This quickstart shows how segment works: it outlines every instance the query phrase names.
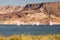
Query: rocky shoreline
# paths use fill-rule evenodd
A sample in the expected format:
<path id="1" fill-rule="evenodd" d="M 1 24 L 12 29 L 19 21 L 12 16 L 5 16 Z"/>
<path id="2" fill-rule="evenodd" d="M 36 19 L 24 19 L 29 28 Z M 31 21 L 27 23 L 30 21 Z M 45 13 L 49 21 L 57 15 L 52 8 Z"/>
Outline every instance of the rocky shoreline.
<path id="1" fill-rule="evenodd" d="M 12 5 L 4 6 L 0 6 L 0 24 L 11 24 L 24 25 L 60 25 L 60 2 L 46 2 L 44 3 L 38 3 L 32 4 L 28 4 L 24 7 L 20 6 L 10 6 Z"/>

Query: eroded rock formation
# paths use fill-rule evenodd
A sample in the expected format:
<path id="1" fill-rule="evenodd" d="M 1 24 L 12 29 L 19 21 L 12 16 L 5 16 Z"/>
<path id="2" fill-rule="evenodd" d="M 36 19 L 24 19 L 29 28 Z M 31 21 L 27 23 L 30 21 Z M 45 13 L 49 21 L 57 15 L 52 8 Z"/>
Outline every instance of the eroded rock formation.
<path id="1" fill-rule="evenodd" d="M 40 3 L 32 4 L 28 4 L 24 7 L 18 6 L 0 6 L 0 24 L 19 24 L 17 25 L 21 24 L 24 25 L 25 24 L 29 25 L 29 24 L 33 25 L 31 24 L 36 24 L 40 25 L 38 24 L 43 25 L 45 25 L 52 24 L 50 25 L 55 24 L 60 24 L 60 2 L 46 2 L 44 3 Z"/>

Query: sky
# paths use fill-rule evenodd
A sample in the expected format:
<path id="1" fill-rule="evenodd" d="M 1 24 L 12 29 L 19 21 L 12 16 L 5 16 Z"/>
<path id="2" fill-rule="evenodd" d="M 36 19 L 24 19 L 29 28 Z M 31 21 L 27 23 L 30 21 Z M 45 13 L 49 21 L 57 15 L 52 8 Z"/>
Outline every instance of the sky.
<path id="1" fill-rule="evenodd" d="M 60 0 L 0 0 L 0 5 L 18 5 L 25 6 L 27 4 L 36 3 L 47 2 L 57 2 L 55 1 L 59 2 Z"/>

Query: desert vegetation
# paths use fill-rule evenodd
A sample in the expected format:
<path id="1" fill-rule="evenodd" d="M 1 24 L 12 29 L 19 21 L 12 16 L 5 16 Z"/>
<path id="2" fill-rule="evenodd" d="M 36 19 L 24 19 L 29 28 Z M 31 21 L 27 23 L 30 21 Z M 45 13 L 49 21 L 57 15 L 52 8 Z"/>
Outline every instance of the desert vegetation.
<path id="1" fill-rule="evenodd" d="M 22 35 L 18 35 L 6 36 L 1 36 L 0 34 L 0 40 L 60 40 L 60 34 L 56 34 L 50 35 L 52 34 L 46 35 L 30 35 L 20 34 Z"/>

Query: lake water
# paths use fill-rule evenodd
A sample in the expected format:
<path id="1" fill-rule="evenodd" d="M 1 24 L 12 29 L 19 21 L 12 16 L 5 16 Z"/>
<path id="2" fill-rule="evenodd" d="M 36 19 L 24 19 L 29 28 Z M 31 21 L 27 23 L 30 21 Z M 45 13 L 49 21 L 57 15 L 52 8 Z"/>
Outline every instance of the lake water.
<path id="1" fill-rule="evenodd" d="M 16 26 L 18 25 L 0 25 L 0 34 L 4 35 L 8 35 L 19 34 L 30 34 L 34 35 L 37 34 L 35 35 L 44 34 L 60 34 L 60 26 L 56 26 L 58 25 L 54 26 L 53 24 L 53 26 L 45 25 L 47 26 L 39 25 L 40 26 L 34 25 L 35 26 L 31 25 L 27 26 L 29 25 L 22 26 L 24 25 Z"/>

